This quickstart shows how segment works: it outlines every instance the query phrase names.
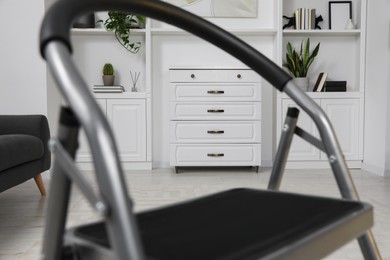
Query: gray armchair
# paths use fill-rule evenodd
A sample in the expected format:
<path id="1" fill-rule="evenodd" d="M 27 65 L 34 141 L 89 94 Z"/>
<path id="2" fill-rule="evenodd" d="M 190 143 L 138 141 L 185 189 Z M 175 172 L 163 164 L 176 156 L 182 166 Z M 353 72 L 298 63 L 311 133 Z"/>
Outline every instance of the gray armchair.
<path id="1" fill-rule="evenodd" d="M 34 177 L 34 179 L 42 195 L 46 195 L 45 187 L 40 174 L 50 168 L 51 160 L 51 156 L 47 146 L 50 134 L 47 118 L 42 115 L 0 115 L 0 193 L 10 188 L 20 184 Z"/>

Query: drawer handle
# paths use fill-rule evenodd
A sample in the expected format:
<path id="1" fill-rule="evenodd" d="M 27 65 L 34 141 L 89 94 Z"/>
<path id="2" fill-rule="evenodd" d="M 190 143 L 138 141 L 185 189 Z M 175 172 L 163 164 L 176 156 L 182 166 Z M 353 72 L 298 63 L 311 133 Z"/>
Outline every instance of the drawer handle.
<path id="1" fill-rule="evenodd" d="M 210 157 L 222 157 L 225 155 L 222 153 L 208 153 L 207 156 Z"/>
<path id="2" fill-rule="evenodd" d="M 222 130 L 208 130 L 207 133 L 210 134 L 222 134 L 225 132 Z"/>
<path id="3" fill-rule="evenodd" d="M 206 111 L 209 113 L 224 113 L 224 110 L 222 109 L 210 109 Z"/>
<path id="4" fill-rule="evenodd" d="M 206 92 L 209 94 L 224 94 L 224 91 L 220 90 L 210 90 Z"/>
<path id="5" fill-rule="evenodd" d="M 194 79 L 195 78 L 195 74 L 191 74 L 191 78 Z"/>
<path id="6" fill-rule="evenodd" d="M 241 74 L 237 74 L 237 78 L 240 79 L 242 78 Z"/>

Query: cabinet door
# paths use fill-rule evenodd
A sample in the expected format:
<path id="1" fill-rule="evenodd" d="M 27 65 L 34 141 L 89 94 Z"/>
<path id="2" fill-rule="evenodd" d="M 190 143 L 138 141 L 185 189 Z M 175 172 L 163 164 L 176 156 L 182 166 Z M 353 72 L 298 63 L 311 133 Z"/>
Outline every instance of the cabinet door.
<path id="1" fill-rule="evenodd" d="M 91 162 L 92 160 L 92 155 L 90 151 L 88 142 L 85 133 L 83 129 L 82 128 L 79 134 L 79 145 L 76 156 L 78 162 Z M 102 110 L 103 114 L 106 115 L 107 104 L 106 103 L 106 99 L 96 99 L 96 101 Z"/>
<path id="2" fill-rule="evenodd" d="M 320 160 L 320 154 L 319 150 L 298 136 L 294 135 L 289 154 L 288 161 L 305 161 Z M 311 118 L 300 108 L 300 112 L 297 124 L 298 126 L 307 132 L 317 137 L 318 137 L 318 132 L 316 126 Z M 289 99 L 282 99 L 282 119 L 281 126 L 285 125 L 284 124 L 286 114 L 289 107 L 298 107 L 293 100 Z M 281 133 L 277 133 L 277 138 L 280 138 Z M 319 100 L 315 100 L 315 101 L 319 103 Z"/>
<path id="3" fill-rule="evenodd" d="M 121 161 L 146 161 L 146 124 L 145 99 L 107 99 L 107 117 L 113 130 L 120 154 Z"/>
<path id="4" fill-rule="evenodd" d="M 355 160 L 359 159 L 359 131 L 361 131 L 362 127 L 359 122 L 359 99 L 321 99 L 321 106 L 327 114 L 332 124 L 337 136 L 339 143 L 344 154 L 346 160 Z M 325 153 L 321 153 L 321 160 L 327 160 L 327 157 Z"/>

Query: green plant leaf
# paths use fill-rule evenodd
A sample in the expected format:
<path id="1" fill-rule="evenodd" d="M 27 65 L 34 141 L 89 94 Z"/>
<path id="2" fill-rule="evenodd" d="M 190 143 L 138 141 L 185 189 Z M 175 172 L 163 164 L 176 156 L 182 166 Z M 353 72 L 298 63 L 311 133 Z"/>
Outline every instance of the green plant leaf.
<path id="1" fill-rule="evenodd" d="M 114 31 L 115 36 L 118 42 L 127 50 L 133 53 L 137 53 L 142 45 L 141 42 L 131 43 L 129 39 L 130 35 L 130 29 L 134 23 L 145 23 L 145 20 L 144 16 L 136 15 L 128 13 L 121 12 L 115 11 L 109 11 L 108 14 L 109 17 L 104 21 L 104 26 L 107 31 Z M 100 19 L 99 22 L 103 22 Z"/>
<path id="2" fill-rule="evenodd" d="M 286 50 L 286 62 L 282 65 L 287 68 L 294 77 L 306 77 L 309 69 L 319 52 L 320 44 L 319 42 L 311 54 L 310 51 L 310 39 L 308 38 L 305 43 L 302 40 L 300 47 L 299 53 L 297 53 L 290 42 L 287 43 Z"/>

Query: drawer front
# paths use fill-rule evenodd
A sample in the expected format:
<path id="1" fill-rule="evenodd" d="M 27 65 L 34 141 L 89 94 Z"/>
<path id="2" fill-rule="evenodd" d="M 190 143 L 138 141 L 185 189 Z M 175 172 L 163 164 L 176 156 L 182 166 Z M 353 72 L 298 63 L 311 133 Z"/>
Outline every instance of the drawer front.
<path id="1" fill-rule="evenodd" d="M 234 83 L 226 83 L 222 84 L 218 83 L 171 83 L 170 88 L 170 100 L 173 101 L 261 101 L 261 94 L 260 83 L 244 83 L 240 84 Z"/>
<path id="2" fill-rule="evenodd" d="M 259 102 L 217 102 L 213 103 L 209 102 L 200 103 L 196 102 L 170 102 L 170 116 L 172 120 L 260 120 L 261 114 L 261 103 Z"/>
<path id="3" fill-rule="evenodd" d="M 215 122 L 183 121 L 171 121 L 170 128 L 170 139 L 171 143 L 260 143 L 261 137 L 261 121 L 245 122 Z"/>
<path id="4" fill-rule="evenodd" d="M 261 151 L 261 144 L 247 145 L 191 145 L 171 144 L 170 151 L 171 151 L 170 158 L 170 162 L 172 166 L 245 166 L 249 166 L 260 165 Z"/>
<path id="5" fill-rule="evenodd" d="M 261 77 L 257 73 L 252 70 L 248 69 L 170 69 L 170 82 L 233 82 L 261 82 Z"/>

